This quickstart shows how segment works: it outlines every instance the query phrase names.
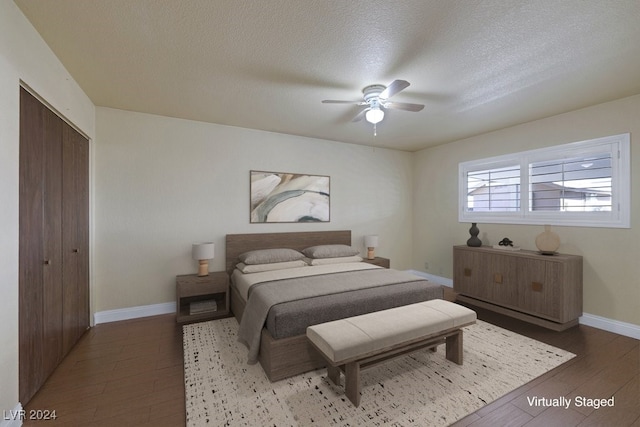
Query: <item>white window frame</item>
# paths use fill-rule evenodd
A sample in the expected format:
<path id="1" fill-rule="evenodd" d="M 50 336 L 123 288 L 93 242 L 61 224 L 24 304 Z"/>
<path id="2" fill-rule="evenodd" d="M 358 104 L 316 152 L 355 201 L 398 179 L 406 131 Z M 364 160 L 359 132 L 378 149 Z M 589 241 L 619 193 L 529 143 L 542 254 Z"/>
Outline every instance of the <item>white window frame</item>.
<path id="1" fill-rule="evenodd" d="M 630 134 L 627 133 L 539 149 L 459 163 L 458 182 L 459 204 L 459 222 L 552 225 L 619 228 L 630 228 L 631 193 L 630 152 Z M 603 150 L 611 150 L 612 162 L 612 211 L 590 212 L 543 211 L 529 211 L 529 167 L 531 163 L 552 159 L 567 158 L 588 154 L 592 152 L 603 152 Z M 519 210 L 515 212 L 477 212 L 467 210 L 467 173 L 520 164 L 520 203 Z"/>

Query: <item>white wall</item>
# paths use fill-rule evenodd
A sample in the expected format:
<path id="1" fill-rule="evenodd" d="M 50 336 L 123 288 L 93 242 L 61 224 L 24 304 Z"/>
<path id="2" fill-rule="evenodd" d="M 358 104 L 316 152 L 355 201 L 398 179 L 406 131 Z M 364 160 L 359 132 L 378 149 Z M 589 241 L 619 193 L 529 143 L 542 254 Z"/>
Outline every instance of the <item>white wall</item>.
<path id="1" fill-rule="evenodd" d="M 414 239 L 413 268 L 452 278 L 452 245 L 466 244 L 470 224 L 458 223 L 457 175 L 459 162 L 622 133 L 631 133 L 632 212 L 630 229 L 619 229 L 576 227 L 552 227 L 561 238 L 562 244 L 558 251 L 583 256 L 584 270 L 584 312 L 623 322 L 640 325 L 640 205 L 637 189 L 640 187 L 640 158 L 638 137 L 640 133 L 640 95 L 638 95 L 509 128 L 421 151 L 415 154 L 414 205 Z M 506 236 L 524 249 L 536 250 L 535 237 L 543 231 L 543 226 L 479 224 L 482 244 L 495 244 Z M 429 269 L 425 271 L 424 262 L 429 262 Z"/>
<path id="2" fill-rule="evenodd" d="M 224 236 L 231 233 L 353 229 L 353 243 L 365 253 L 362 238 L 365 234 L 378 233 L 381 237 L 377 255 L 392 257 L 392 266 L 405 269 L 411 266 L 412 200 L 412 161 L 409 153 L 178 119 L 97 107 L 96 120 L 95 208 L 94 307 L 99 311 L 175 301 L 175 275 L 197 272 L 197 262 L 190 258 L 191 243 L 212 240 L 216 246 L 216 257 L 210 264 L 210 270 L 224 270 Z M 306 173 L 331 176 L 331 222 L 319 224 L 249 224 L 249 174 L 250 170 Z"/>
<path id="3" fill-rule="evenodd" d="M 18 402 L 18 197 L 19 181 L 18 177 L 19 161 L 19 87 L 21 79 L 88 135 L 93 138 L 95 110 L 92 104 L 12 1 L 0 1 L 0 233 L 0 367 L 0 410 L 13 410 Z"/>

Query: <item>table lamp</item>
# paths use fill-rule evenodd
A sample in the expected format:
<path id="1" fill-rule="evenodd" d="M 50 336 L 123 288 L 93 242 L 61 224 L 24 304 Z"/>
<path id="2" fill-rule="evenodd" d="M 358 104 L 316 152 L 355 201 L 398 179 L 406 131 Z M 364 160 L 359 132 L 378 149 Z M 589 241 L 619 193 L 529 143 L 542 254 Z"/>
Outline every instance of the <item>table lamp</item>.
<path id="1" fill-rule="evenodd" d="M 365 236 L 365 246 L 368 249 L 367 256 L 368 259 L 374 259 L 375 257 L 374 250 L 378 245 L 378 235 L 367 235 L 369 236 Z"/>
<path id="2" fill-rule="evenodd" d="M 208 276 L 209 272 L 208 263 L 209 259 L 214 259 L 214 243 L 210 242 L 205 242 L 203 243 L 192 244 L 192 258 L 199 261 L 199 265 L 198 276 Z"/>

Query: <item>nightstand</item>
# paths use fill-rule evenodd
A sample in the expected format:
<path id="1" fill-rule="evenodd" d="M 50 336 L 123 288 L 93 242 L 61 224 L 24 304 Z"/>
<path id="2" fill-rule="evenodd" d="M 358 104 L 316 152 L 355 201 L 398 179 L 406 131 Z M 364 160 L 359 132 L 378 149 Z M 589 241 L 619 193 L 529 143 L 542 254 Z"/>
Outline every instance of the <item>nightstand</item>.
<path id="1" fill-rule="evenodd" d="M 230 315 L 229 304 L 229 275 L 225 272 L 210 272 L 208 276 L 198 276 L 194 274 L 176 276 L 176 322 L 182 324 L 227 317 Z"/>
<path id="2" fill-rule="evenodd" d="M 370 259 L 364 258 L 363 261 L 371 264 L 386 268 L 390 268 L 390 261 L 388 258 L 378 257 L 373 258 L 375 259 Z"/>

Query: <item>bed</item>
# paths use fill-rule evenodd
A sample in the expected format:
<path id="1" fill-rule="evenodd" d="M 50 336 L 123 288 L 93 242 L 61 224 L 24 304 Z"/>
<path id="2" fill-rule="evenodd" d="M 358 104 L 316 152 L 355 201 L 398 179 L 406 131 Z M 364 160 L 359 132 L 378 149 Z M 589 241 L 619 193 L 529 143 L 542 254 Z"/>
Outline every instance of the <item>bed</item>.
<path id="1" fill-rule="evenodd" d="M 326 361 L 309 343 L 305 334 L 306 326 L 393 307 L 442 297 L 442 287 L 407 273 L 386 269 L 362 262 L 345 263 L 336 267 L 328 266 L 321 267 L 322 274 L 310 273 L 311 278 L 295 278 L 295 274 L 287 270 L 287 278 L 274 280 L 278 287 L 287 286 L 295 292 L 298 281 L 310 281 L 313 286 L 306 286 L 315 290 L 320 286 L 328 288 L 310 297 L 296 299 L 271 306 L 256 304 L 254 295 L 259 291 L 251 293 L 238 277 L 246 276 L 258 281 L 256 288 L 267 288 L 274 285 L 253 278 L 261 275 L 241 275 L 236 268 L 242 253 L 263 249 L 286 248 L 302 251 L 307 248 L 320 245 L 342 245 L 351 246 L 351 230 L 279 233 L 231 234 L 226 236 L 226 269 L 231 277 L 231 309 L 240 325 L 241 341 L 245 341 L 248 320 L 254 323 L 252 339 L 256 342 L 257 350 L 249 342 L 248 362 L 258 361 L 271 382 L 326 366 Z M 306 272 L 316 267 L 297 268 Z M 264 277 L 271 277 L 274 273 L 267 272 Z M 261 321 L 261 310 L 267 318 Z M 347 286 L 346 291 L 341 286 Z"/>

